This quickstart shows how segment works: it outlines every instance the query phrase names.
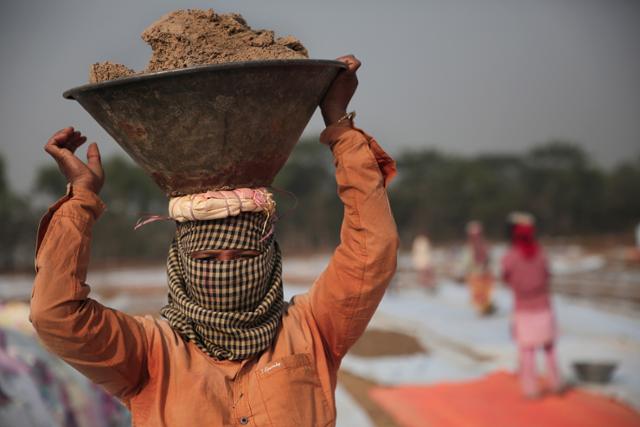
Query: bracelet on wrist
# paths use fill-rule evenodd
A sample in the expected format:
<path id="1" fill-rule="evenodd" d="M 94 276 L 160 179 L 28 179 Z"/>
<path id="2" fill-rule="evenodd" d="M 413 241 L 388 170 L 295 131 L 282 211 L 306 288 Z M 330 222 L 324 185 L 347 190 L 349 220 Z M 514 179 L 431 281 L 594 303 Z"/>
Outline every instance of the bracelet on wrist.
<path id="1" fill-rule="evenodd" d="M 356 116 L 356 112 L 354 111 L 350 111 L 352 112 L 347 113 L 341 117 L 337 120 L 336 124 L 341 124 L 346 121 L 353 122 L 353 120 Z"/>

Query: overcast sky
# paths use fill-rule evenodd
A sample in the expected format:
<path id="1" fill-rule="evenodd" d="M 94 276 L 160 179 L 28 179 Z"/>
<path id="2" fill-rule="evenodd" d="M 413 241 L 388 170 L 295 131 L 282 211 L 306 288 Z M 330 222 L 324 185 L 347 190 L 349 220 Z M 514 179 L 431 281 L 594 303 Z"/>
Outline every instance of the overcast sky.
<path id="1" fill-rule="evenodd" d="M 87 82 L 89 64 L 108 59 L 142 70 L 151 52 L 139 36 L 144 28 L 165 13 L 178 8 L 212 8 L 221 12 L 240 12 L 254 28 L 270 28 L 282 35 L 293 34 L 303 41 L 313 58 L 331 58 L 351 52 L 363 59 L 359 91 L 353 104 L 359 125 L 375 135 L 392 154 L 408 147 L 432 147 L 462 153 L 521 151 L 538 142 L 558 137 L 581 143 L 600 164 L 609 165 L 640 153 L 640 0 L 416 0 L 374 1 L 232 0 L 227 1 L 109 0 L 0 0 L 0 151 L 6 159 L 12 186 L 22 192 L 31 188 L 34 168 L 48 160 L 41 148 L 51 132 L 72 124 L 100 143 L 103 154 L 124 153 L 77 103 L 61 98 L 62 91 Z M 319 132 L 322 126 L 317 113 L 306 131 Z"/>

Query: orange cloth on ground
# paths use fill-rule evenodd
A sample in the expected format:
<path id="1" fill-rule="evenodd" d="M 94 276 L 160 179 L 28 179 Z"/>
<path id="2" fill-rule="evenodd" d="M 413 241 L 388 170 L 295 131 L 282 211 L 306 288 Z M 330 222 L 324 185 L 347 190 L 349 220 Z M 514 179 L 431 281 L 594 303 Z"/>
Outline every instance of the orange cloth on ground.
<path id="1" fill-rule="evenodd" d="M 429 386 L 409 386 L 393 388 L 375 388 L 370 391 L 370 396 L 390 414 L 400 426 L 405 427 L 541 427 L 599 427 L 603 426 L 632 427 L 640 425 L 640 414 L 634 410 L 609 398 L 579 390 L 569 390 L 563 396 L 550 395 L 537 400 L 527 400 L 522 395 L 517 377 L 505 372 L 497 372 L 475 381 L 459 383 L 446 383 Z"/>
<path id="2" fill-rule="evenodd" d="M 321 140 L 331 146 L 335 157 L 338 193 L 345 206 L 340 244 L 326 269 L 306 294 L 295 297 L 287 311 L 272 346 L 256 357 L 240 361 L 219 361 L 205 355 L 192 343 L 184 341 L 165 320 L 133 316 L 105 307 L 88 297 L 90 289 L 85 282 L 89 256 L 92 225 L 105 207 L 96 195 L 80 188 L 74 189 L 50 209 L 43 219 L 38 233 L 37 270 L 31 303 L 31 320 L 41 340 L 48 348 L 85 375 L 125 402 L 131 410 L 134 426 L 318 426 L 335 425 L 335 392 L 337 371 L 343 356 L 362 333 L 378 305 L 395 270 L 398 236 L 384 186 L 394 171 L 393 164 L 372 138 L 356 129 L 331 126 Z"/>

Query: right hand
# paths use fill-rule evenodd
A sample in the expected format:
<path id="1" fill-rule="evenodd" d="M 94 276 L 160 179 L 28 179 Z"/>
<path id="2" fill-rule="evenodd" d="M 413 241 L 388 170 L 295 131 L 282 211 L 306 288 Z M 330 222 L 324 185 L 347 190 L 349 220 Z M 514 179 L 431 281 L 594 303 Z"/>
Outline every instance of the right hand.
<path id="1" fill-rule="evenodd" d="M 326 126 L 336 123 L 341 117 L 345 115 L 348 105 L 356 90 L 358 85 L 358 79 L 356 73 L 362 64 L 354 55 L 347 55 L 337 58 L 337 60 L 343 62 L 347 68 L 340 71 L 335 79 L 332 83 L 320 105 L 322 113 Z"/>
<path id="2" fill-rule="evenodd" d="M 98 147 L 95 142 L 90 145 L 87 150 L 87 162 L 85 163 L 74 154 L 75 150 L 85 142 L 87 138 L 78 131 L 74 131 L 73 127 L 67 127 L 55 133 L 48 141 L 44 148 L 47 153 L 52 156 L 57 163 L 60 170 L 65 176 L 69 184 L 75 187 L 81 187 L 98 194 L 104 182 L 104 172 L 102 166 Z"/>

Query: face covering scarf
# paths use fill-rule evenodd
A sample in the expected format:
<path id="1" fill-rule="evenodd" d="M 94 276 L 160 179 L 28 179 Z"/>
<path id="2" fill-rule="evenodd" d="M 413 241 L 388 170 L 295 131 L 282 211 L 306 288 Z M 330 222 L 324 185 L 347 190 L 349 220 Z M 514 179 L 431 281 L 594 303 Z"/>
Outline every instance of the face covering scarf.
<path id="1" fill-rule="evenodd" d="M 281 253 L 273 234 L 264 239 L 265 213 L 243 213 L 237 216 L 205 221 L 190 221 L 177 224 L 176 234 L 169 250 L 167 265 L 169 288 L 168 304 L 160 311 L 172 327 L 186 339 L 197 345 L 203 352 L 216 359 L 241 360 L 260 353 L 272 343 L 281 319 L 283 300 Z M 215 259 L 198 259 L 191 256 L 193 252 L 218 249 L 249 250 L 260 252 L 256 256 L 223 261 Z"/>

